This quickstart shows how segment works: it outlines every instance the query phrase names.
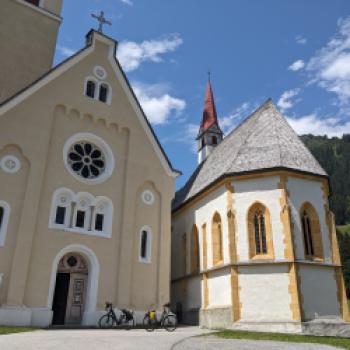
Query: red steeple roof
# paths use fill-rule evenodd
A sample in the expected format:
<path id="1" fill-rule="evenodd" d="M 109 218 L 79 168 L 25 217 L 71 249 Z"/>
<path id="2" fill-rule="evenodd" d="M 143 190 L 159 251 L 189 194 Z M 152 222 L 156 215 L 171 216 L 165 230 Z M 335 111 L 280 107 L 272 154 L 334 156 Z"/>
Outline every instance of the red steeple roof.
<path id="1" fill-rule="evenodd" d="M 200 128 L 200 132 L 202 133 L 213 125 L 216 124 L 219 128 L 218 123 L 217 116 L 214 99 L 211 83 L 210 78 L 209 79 L 207 85 L 205 99 L 203 114 L 203 116 Z"/>

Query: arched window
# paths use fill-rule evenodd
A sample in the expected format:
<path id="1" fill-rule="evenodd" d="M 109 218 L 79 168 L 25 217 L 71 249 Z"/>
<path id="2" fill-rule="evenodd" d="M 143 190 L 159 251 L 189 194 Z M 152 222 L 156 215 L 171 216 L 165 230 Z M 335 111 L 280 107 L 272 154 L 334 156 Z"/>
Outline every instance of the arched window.
<path id="1" fill-rule="evenodd" d="M 140 243 L 139 258 L 140 262 L 145 262 L 150 263 L 151 261 L 151 230 L 147 227 L 143 227 L 140 232 Z"/>
<path id="2" fill-rule="evenodd" d="M 323 259 L 323 253 L 322 238 L 319 221 L 317 213 L 315 209 L 309 202 L 303 204 L 300 211 L 301 225 L 302 232 L 304 245 L 305 259 Z"/>
<path id="3" fill-rule="evenodd" d="M 107 102 L 108 96 L 108 86 L 105 84 L 101 84 L 99 90 L 99 100 L 102 102 Z"/>
<path id="4" fill-rule="evenodd" d="M 195 224 L 192 228 L 191 239 L 191 273 L 195 273 L 199 272 L 200 267 L 199 248 L 199 239 L 198 230 Z"/>
<path id="5" fill-rule="evenodd" d="M 256 203 L 249 209 L 248 214 L 248 232 L 249 238 L 250 258 L 256 257 L 261 258 L 273 258 L 273 251 L 272 236 L 270 218 L 269 211 L 265 206 L 260 203 Z"/>
<path id="6" fill-rule="evenodd" d="M 96 83 L 94 81 L 90 80 L 88 80 L 86 84 L 85 95 L 91 98 L 95 98 Z"/>
<path id="7" fill-rule="evenodd" d="M 217 137 L 216 136 L 212 136 L 212 143 L 213 145 L 217 145 Z"/>
<path id="8" fill-rule="evenodd" d="M 219 214 L 215 212 L 215 214 L 212 221 L 212 242 L 213 258 L 213 262 L 214 266 L 223 263 L 223 254 L 222 229 L 221 218 Z"/>
<path id="9" fill-rule="evenodd" d="M 3 246 L 4 246 L 6 237 L 8 224 L 9 220 L 10 211 L 10 207 L 8 203 L 0 200 L 0 247 Z"/>
<path id="10" fill-rule="evenodd" d="M 112 232 L 113 204 L 111 200 L 106 197 L 102 196 L 95 197 L 89 193 L 85 192 L 81 192 L 77 194 L 66 188 L 60 188 L 54 192 L 49 225 L 50 228 L 58 229 L 62 229 L 66 231 L 76 232 L 110 237 Z"/>

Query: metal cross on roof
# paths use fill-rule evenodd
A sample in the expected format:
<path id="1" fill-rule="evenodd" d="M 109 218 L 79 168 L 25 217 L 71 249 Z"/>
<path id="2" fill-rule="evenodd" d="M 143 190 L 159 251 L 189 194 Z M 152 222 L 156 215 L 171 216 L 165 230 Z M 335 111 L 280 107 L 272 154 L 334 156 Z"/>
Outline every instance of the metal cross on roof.
<path id="1" fill-rule="evenodd" d="M 113 24 L 104 17 L 104 12 L 102 11 L 101 10 L 100 15 L 92 14 L 90 15 L 94 18 L 99 22 L 98 32 L 103 33 L 103 25 L 106 24 L 110 25 Z"/>

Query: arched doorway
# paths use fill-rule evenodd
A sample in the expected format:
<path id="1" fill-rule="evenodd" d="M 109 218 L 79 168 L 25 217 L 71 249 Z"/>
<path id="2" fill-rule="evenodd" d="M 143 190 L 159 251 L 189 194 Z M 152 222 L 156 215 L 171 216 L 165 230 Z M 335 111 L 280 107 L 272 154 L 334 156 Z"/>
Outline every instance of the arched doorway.
<path id="1" fill-rule="evenodd" d="M 82 321 L 86 296 L 88 277 L 88 266 L 83 256 L 77 253 L 68 253 L 61 258 L 58 264 L 56 278 L 55 288 L 52 306 L 53 314 L 52 324 L 56 325 L 71 324 L 80 324 Z"/>

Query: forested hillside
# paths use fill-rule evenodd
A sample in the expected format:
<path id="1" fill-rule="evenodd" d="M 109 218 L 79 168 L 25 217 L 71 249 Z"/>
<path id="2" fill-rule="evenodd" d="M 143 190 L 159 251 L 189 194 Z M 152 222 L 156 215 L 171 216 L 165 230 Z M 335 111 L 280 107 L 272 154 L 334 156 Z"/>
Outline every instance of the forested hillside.
<path id="1" fill-rule="evenodd" d="M 330 206 L 336 217 L 336 222 L 338 226 L 337 233 L 345 283 L 348 297 L 350 299 L 350 135 L 345 135 L 341 138 L 330 138 L 323 136 L 304 135 L 301 138 L 322 166 L 330 176 L 331 189 Z"/>
<path id="2" fill-rule="evenodd" d="M 329 175 L 330 177 L 331 189 L 330 206 L 335 215 L 337 225 L 350 224 L 350 135 L 345 135 L 341 138 L 329 138 L 326 136 L 321 136 L 305 135 L 301 137 L 303 141 Z"/>

